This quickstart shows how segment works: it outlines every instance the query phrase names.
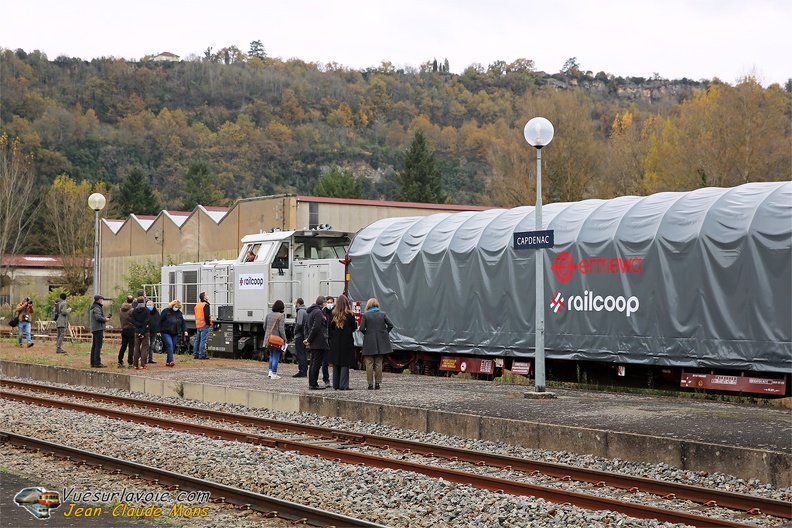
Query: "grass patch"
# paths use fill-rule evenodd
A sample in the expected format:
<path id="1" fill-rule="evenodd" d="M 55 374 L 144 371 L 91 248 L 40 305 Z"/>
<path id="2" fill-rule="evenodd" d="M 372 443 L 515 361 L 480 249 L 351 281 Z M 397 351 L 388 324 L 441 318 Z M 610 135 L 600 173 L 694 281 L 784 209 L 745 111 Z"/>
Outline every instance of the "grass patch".
<path id="1" fill-rule="evenodd" d="M 531 379 L 526 376 L 518 374 L 514 374 L 510 371 L 504 368 L 501 377 L 496 377 L 492 380 L 497 383 L 511 384 L 522 385 L 533 385 L 534 383 Z"/>

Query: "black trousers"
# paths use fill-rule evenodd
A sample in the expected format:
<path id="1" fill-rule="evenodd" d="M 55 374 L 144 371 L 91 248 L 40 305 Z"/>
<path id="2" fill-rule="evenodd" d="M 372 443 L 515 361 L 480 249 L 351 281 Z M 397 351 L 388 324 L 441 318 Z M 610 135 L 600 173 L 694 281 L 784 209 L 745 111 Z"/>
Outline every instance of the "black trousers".
<path id="1" fill-rule="evenodd" d="M 155 344 L 157 336 L 156 332 L 150 332 L 149 337 L 148 361 L 148 362 L 152 362 L 153 360 L 153 354 L 155 346 Z"/>
<path id="2" fill-rule="evenodd" d="M 128 356 L 127 361 L 128 365 L 132 365 L 133 362 L 132 359 L 134 347 L 134 329 L 132 330 L 122 330 L 121 337 L 121 345 L 118 356 L 118 363 L 123 363 L 124 357 L 124 352 L 128 350 Z"/>
<path id="3" fill-rule="evenodd" d="M 311 357 L 308 376 L 309 386 L 318 386 L 318 379 L 320 370 L 322 366 L 322 361 L 324 356 L 327 351 L 322 349 L 310 349 Z"/>
<path id="4" fill-rule="evenodd" d="M 92 339 L 91 354 L 90 358 L 92 367 L 95 367 L 101 365 L 101 360 L 100 355 L 103 342 L 103 338 L 104 330 L 92 331 Z"/>
<path id="5" fill-rule="evenodd" d="M 298 368 L 298 373 L 305 376 L 308 372 L 308 363 L 307 352 L 306 347 L 303 342 L 304 339 L 302 335 L 299 336 L 295 335 L 295 339 L 294 341 L 297 360 Z"/>
<path id="6" fill-rule="evenodd" d="M 349 367 L 345 366 L 341 366 L 333 365 L 332 380 L 332 384 L 333 388 L 337 390 L 339 389 L 344 390 L 349 388 Z"/>

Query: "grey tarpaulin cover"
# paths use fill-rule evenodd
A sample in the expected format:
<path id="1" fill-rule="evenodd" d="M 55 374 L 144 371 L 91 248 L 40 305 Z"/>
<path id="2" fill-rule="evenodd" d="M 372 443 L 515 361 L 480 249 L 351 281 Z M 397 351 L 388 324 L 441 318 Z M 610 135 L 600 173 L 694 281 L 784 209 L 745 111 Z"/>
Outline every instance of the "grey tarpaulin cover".
<path id="1" fill-rule="evenodd" d="M 542 250 L 545 266 L 545 302 L 546 350 L 547 358 L 641 364 L 789 372 L 792 367 L 792 182 L 774 182 L 632 197 L 544 205 L 542 229 L 555 231 L 555 248 Z M 349 296 L 359 302 L 375 296 L 396 326 L 391 335 L 396 349 L 458 354 L 534 356 L 535 250 L 514 249 L 514 232 L 535 231 L 534 206 L 383 220 L 364 228 L 356 236 L 349 250 Z"/>

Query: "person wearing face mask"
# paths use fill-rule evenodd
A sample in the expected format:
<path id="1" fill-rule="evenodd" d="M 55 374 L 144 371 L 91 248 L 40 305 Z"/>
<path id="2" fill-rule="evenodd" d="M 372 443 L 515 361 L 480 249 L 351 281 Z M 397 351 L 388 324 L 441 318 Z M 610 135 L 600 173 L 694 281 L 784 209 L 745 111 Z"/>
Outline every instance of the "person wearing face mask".
<path id="1" fill-rule="evenodd" d="M 326 325 L 329 330 L 329 325 L 332 319 L 333 310 L 335 305 L 335 299 L 331 295 L 325 298 L 327 302 L 322 311 L 325 318 Z M 322 363 L 322 371 L 323 381 L 326 388 L 330 388 L 329 363 L 329 350 L 326 350 L 323 356 Z"/>
<path id="2" fill-rule="evenodd" d="M 186 324 L 181 311 L 182 303 L 178 300 L 173 300 L 168 304 L 168 308 L 162 312 L 159 321 L 159 334 L 161 337 L 167 353 L 167 358 L 166 367 L 172 367 L 175 365 L 174 356 L 174 350 L 176 342 L 179 336 L 188 336 Z"/>

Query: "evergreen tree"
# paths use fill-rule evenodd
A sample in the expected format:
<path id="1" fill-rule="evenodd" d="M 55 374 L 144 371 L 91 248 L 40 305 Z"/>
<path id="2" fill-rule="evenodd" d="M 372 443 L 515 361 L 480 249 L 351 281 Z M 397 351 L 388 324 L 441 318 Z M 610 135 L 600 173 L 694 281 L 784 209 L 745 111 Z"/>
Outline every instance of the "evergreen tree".
<path id="1" fill-rule="evenodd" d="M 216 176 L 211 171 L 208 165 L 205 161 L 198 160 L 191 163 L 185 178 L 185 196 L 182 205 L 182 210 L 191 211 L 198 205 L 209 206 L 221 205 L 224 200 L 224 196 L 217 184 Z"/>
<path id="2" fill-rule="evenodd" d="M 441 174 L 436 164 L 434 151 L 430 150 L 422 131 L 418 130 L 415 135 L 410 148 L 405 154 L 404 167 L 397 177 L 400 188 L 397 194 L 397 199 L 401 201 L 429 203 L 445 203 L 447 198 L 442 189 Z"/>
<path id="3" fill-rule="evenodd" d="M 250 49 L 248 53 L 248 57 L 257 57 L 263 60 L 266 58 L 266 54 L 265 49 L 261 41 L 262 40 L 257 40 L 250 43 Z"/>
<path id="4" fill-rule="evenodd" d="M 119 188 L 117 200 L 118 208 L 124 217 L 130 214 L 145 215 L 155 215 L 159 213 L 160 207 L 159 201 L 154 192 L 148 177 L 144 173 L 142 169 L 138 166 L 134 166 L 129 171 Z"/>
<path id="5" fill-rule="evenodd" d="M 342 198 L 365 199 L 365 194 L 362 182 L 354 177 L 350 171 L 345 169 L 343 170 L 334 164 L 326 174 L 319 178 L 314 190 L 314 195 L 326 197 Z"/>

